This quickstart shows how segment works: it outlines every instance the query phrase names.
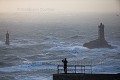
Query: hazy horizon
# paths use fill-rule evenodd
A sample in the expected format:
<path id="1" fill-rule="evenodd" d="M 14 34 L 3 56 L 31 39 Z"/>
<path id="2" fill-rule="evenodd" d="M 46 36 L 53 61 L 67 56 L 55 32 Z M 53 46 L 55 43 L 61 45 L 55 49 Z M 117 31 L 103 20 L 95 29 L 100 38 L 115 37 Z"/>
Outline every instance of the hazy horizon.
<path id="1" fill-rule="evenodd" d="M 78 13 L 89 13 L 87 14 L 92 13 L 115 13 L 120 14 L 120 0 L 49 0 L 51 1 L 47 0 L 0 0 L 0 5 L 1 5 L 0 9 L 0 13 L 7 13 L 22 12 L 45 12 L 50 13 L 48 12 L 57 13 L 75 13 L 73 14 Z"/>
<path id="2" fill-rule="evenodd" d="M 120 0 L 0 0 L 0 79 L 21 80 L 52 80 L 52 74 L 57 73 L 57 65 L 61 65 L 64 58 L 67 58 L 68 62 L 68 65 L 92 65 L 92 73 L 100 73 L 100 74 L 104 73 L 115 74 L 120 73 Z M 114 49 L 104 48 L 100 48 L 90 49 L 83 46 L 84 43 L 98 39 L 98 27 L 102 21 L 105 27 L 105 38 L 108 43 L 115 48 Z M 5 43 L 6 41 L 6 34 L 7 30 L 9 33 L 10 44 L 8 47 Z M 79 71 L 83 72 L 83 70 L 79 70 Z M 72 69 L 74 68 L 69 68 Z"/>

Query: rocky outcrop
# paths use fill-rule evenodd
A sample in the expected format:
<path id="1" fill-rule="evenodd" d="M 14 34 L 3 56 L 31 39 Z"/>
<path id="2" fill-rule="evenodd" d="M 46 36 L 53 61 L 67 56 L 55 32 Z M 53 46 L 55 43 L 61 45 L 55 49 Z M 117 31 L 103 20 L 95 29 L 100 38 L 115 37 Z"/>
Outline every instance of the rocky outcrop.
<path id="1" fill-rule="evenodd" d="M 91 41 L 87 43 L 83 44 L 83 46 L 91 49 L 96 48 L 112 48 L 112 46 L 108 44 L 106 40 L 105 39 L 103 40 L 97 39 L 92 41 Z"/>

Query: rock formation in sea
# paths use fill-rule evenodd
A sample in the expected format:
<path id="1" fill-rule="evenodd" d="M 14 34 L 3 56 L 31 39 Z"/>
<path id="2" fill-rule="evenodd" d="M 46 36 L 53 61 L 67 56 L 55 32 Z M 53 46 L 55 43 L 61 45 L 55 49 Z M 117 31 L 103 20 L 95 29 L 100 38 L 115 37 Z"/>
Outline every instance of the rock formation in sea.
<path id="1" fill-rule="evenodd" d="M 91 49 L 96 48 L 111 48 L 113 47 L 109 44 L 108 43 L 105 39 L 104 32 L 104 26 L 101 22 L 100 25 L 98 27 L 98 39 L 88 42 L 83 44 L 83 46 Z"/>

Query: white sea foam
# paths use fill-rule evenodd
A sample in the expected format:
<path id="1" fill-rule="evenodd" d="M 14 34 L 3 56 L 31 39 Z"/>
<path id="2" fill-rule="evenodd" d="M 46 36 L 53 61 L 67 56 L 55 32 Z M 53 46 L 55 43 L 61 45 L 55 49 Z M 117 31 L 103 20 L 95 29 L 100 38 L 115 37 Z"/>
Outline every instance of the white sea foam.
<path id="1" fill-rule="evenodd" d="M 38 44 L 36 41 L 28 39 L 24 39 L 20 40 L 16 39 L 18 40 L 12 40 L 11 42 L 11 46 L 19 46 L 17 47 L 23 46 L 36 45 Z"/>
<path id="2" fill-rule="evenodd" d="M 33 40 L 29 39 L 15 39 L 10 41 L 10 46 L 7 46 L 5 44 L 5 42 L 1 41 L 0 40 L 0 45 L 1 47 L 5 46 L 8 47 L 6 48 L 16 47 L 20 47 L 27 46 L 38 45 L 39 43 Z"/>
<path id="3" fill-rule="evenodd" d="M 51 51 L 77 51 L 77 52 L 81 51 L 88 50 L 87 48 L 80 46 L 56 46 L 58 47 L 53 47 L 48 50 Z"/>
<path id="4" fill-rule="evenodd" d="M 52 77 L 52 75 L 48 74 L 31 74 L 33 75 L 29 74 L 25 74 L 27 75 L 21 75 L 14 77 L 18 80 L 53 80 Z"/>
<path id="5" fill-rule="evenodd" d="M 56 69 L 56 66 L 52 66 L 42 65 L 42 63 L 40 62 L 36 62 L 32 63 L 29 63 L 21 65 L 9 67 L 0 68 L 0 71 L 6 72 L 10 72 L 21 71 L 33 71 L 41 69 L 48 69 L 46 70 L 51 69 Z"/>
<path id="6" fill-rule="evenodd" d="M 0 47 L 1 47 L 5 46 L 5 42 L 1 41 L 0 42 Z"/>
<path id="7" fill-rule="evenodd" d="M 115 73 L 113 74 L 120 73 L 120 71 L 119 67 L 120 69 L 119 65 L 111 65 L 109 66 L 94 66 L 92 69 L 94 74 L 95 73 L 103 73 L 101 74 L 106 73 L 112 74 Z"/>

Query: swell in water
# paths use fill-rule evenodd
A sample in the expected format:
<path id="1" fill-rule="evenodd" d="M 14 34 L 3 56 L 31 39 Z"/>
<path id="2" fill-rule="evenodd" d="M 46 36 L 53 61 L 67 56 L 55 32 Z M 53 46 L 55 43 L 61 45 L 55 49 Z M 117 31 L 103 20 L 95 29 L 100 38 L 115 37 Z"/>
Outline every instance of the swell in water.
<path id="1" fill-rule="evenodd" d="M 52 80 L 52 73 L 56 73 L 57 65 L 62 64 L 64 64 L 60 61 L 64 58 L 67 58 L 68 62 L 68 66 L 70 64 L 76 65 L 77 64 L 89 64 L 93 66 L 93 73 L 120 73 L 120 38 L 119 33 L 120 35 L 119 28 L 119 23 L 117 26 L 118 29 L 116 29 L 116 25 L 111 24 L 109 25 L 109 21 L 103 19 L 103 23 L 105 20 L 105 25 L 109 26 L 111 26 L 111 27 L 106 29 L 106 40 L 112 45 L 117 47 L 113 49 L 103 48 L 105 49 L 89 49 L 82 46 L 84 42 L 90 41 L 94 39 L 96 39 L 97 28 L 96 27 L 98 23 L 99 25 L 99 21 L 93 24 L 89 23 L 91 21 L 85 22 L 81 20 L 78 20 L 78 17 L 76 17 L 76 22 L 73 18 L 69 23 L 68 19 L 59 21 L 59 23 L 54 23 L 56 22 L 51 23 L 45 24 L 40 23 L 40 21 L 33 23 L 25 22 L 24 21 L 20 23 L 19 21 L 15 23 L 10 19 L 9 21 L 7 20 L 0 23 L 5 24 L 1 26 L 0 27 L 5 28 L 5 26 L 11 27 L 9 28 L 11 33 L 10 39 L 14 34 L 14 38 L 10 40 L 10 46 L 6 46 L 3 41 L 1 36 L 3 36 L 4 32 L 0 34 L 0 79 L 19 80 Z M 40 26 L 44 27 L 48 26 L 48 27 L 52 26 L 56 26 L 59 28 L 46 28 L 48 29 L 43 28 L 43 29 L 37 27 L 42 27 Z M 19 25 L 18 29 L 15 27 Z M 92 26 L 96 26 L 94 28 L 90 27 Z M 80 21 L 84 22 L 83 25 Z M 19 34 L 21 38 L 18 37 Z M 11 24 L 15 24 L 16 25 L 11 25 Z M 23 28 L 24 29 L 26 30 L 24 32 Z M 44 69 L 48 69 L 47 71 Z M 2 30 L 0 30 L 0 31 L 4 31 Z M 78 27 L 73 27 L 76 26 Z"/>
<path id="2" fill-rule="evenodd" d="M 89 64 L 93 66 L 93 73 L 120 73 L 120 66 L 119 68 L 120 62 L 120 52 L 119 54 L 120 46 L 118 45 L 114 45 L 118 47 L 117 48 L 111 49 L 106 48 L 100 49 L 89 49 L 82 46 L 80 42 L 79 46 L 77 41 L 77 43 L 70 43 L 73 41 L 69 41 L 68 38 L 60 38 L 60 39 L 56 37 L 47 37 L 43 39 L 43 42 L 40 42 L 36 40 L 32 39 L 16 39 L 11 41 L 11 45 L 10 46 L 6 46 L 3 41 L 0 41 L 0 47 L 2 54 L 3 52 L 7 55 L 3 55 L 0 61 L 1 61 L 0 63 L 1 65 L 0 72 L 4 74 L 1 75 L 6 78 L 7 74 L 9 77 L 9 78 L 13 77 L 17 80 L 34 80 L 40 79 L 47 80 L 52 80 L 52 75 L 50 74 L 56 73 L 57 69 L 57 65 L 62 64 L 61 60 L 64 58 L 67 58 L 69 63 L 68 64 L 78 65 L 85 64 Z M 73 40 L 79 40 L 79 37 L 73 36 L 74 38 Z M 27 54 L 25 56 L 21 56 L 20 53 L 22 53 L 22 52 Z M 25 52 L 27 51 L 29 52 L 30 49 L 31 54 Z M 10 72 L 12 75 L 8 75 Z M 48 71 L 44 71 L 44 70 L 48 70 Z M 8 50 L 9 54 L 7 52 Z M 49 71 L 50 69 L 52 71 Z M 16 52 L 19 51 L 21 52 Z M 25 74 L 26 72 L 26 76 Z M 17 55 L 14 55 L 15 54 Z"/>

